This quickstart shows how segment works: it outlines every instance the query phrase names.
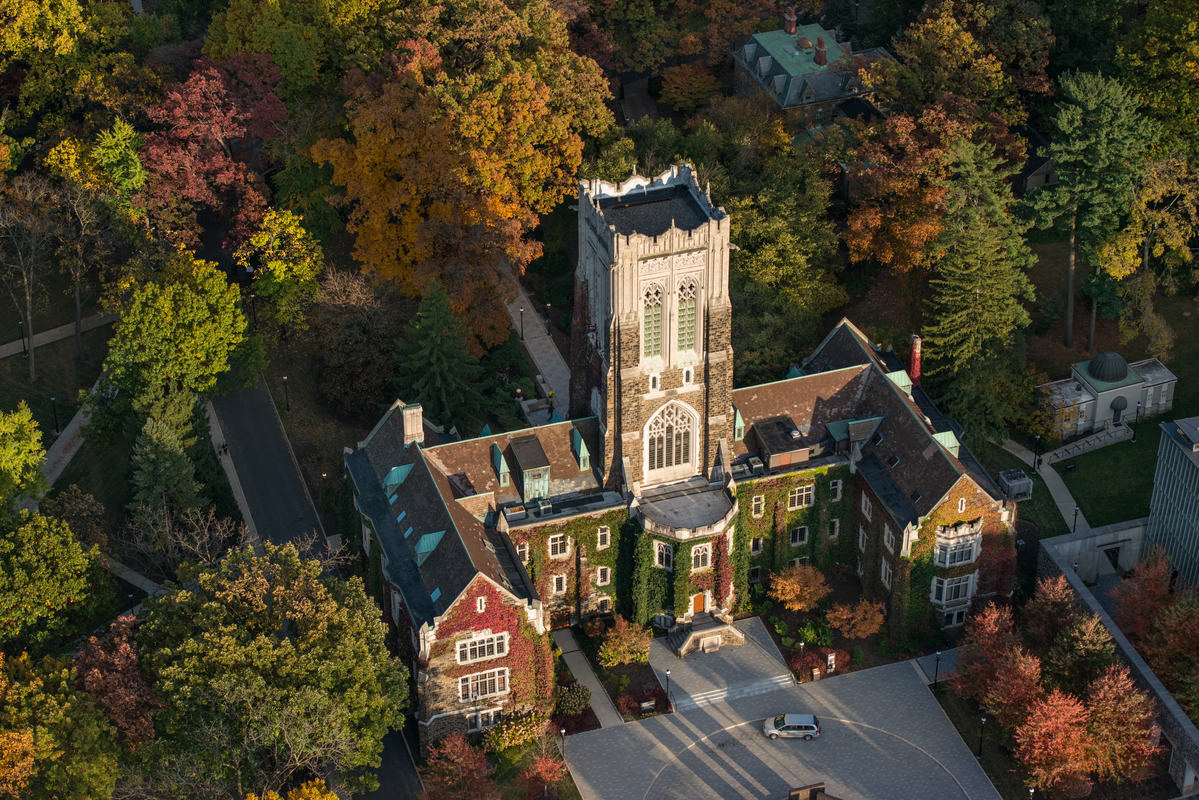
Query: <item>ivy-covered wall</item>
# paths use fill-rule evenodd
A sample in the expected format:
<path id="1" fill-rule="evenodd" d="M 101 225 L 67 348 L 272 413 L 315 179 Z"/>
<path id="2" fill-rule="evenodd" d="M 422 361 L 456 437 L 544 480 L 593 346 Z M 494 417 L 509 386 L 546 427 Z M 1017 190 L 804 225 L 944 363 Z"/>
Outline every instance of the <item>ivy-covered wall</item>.
<path id="1" fill-rule="evenodd" d="M 739 481 L 736 491 L 739 504 L 734 544 L 733 569 L 738 609 L 748 608 L 748 575 L 751 567 L 760 567 L 763 579 L 770 573 L 783 571 L 794 558 L 808 557 L 812 566 L 825 572 L 838 563 L 856 567 L 857 528 L 854 519 L 854 482 L 847 463 L 773 476 Z M 792 510 L 787 509 L 790 490 L 811 484 L 814 492 L 813 505 Z M 809 526 L 807 543 L 796 546 L 790 545 L 790 531 L 801 525 Z M 841 499 L 832 501 L 831 482 L 841 480 Z M 840 522 L 839 534 L 835 540 L 829 537 L 831 523 L 835 520 Z M 753 515 L 754 499 L 762 496 L 762 512 L 760 516 Z M 753 554 L 751 545 L 754 538 L 762 538 L 762 552 Z"/>

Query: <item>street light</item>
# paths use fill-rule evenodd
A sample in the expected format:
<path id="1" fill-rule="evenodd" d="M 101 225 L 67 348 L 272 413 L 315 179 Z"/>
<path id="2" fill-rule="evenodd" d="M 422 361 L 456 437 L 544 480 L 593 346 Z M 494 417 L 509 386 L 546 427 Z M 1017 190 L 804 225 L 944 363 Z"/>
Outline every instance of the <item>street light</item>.
<path id="1" fill-rule="evenodd" d="M 1038 460 L 1041 441 L 1041 435 L 1037 434 L 1035 438 L 1036 439 L 1034 451 L 1034 459 L 1033 466 L 1034 472 L 1038 472 Z"/>
<path id="2" fill-rule="evenodd" d="M 522 305 L 520 308 L 520 337 L 521 341 L 525 341 L 524 340 L 523 313 L 524 309 Z"/>
<path id="3" fill-rule="evenodd" d="M 667 688 L 668 702 L 669 704 L 670 690 L 670 680 L 671 670 L 667 669 L 665 673 L 667 680 Z"/>
<path id="4" fill-rule="evenodd" d="M 985 729 L 986 717 L 982 717 L 981 720 L 980 732 L 980 736 L 978 748 L 978 752 L 977 756 L 981 759 L 983 739 Z"/>
<path id="5" fill-rule="evenodd" d="M 563 758 L 565 758 L 565 740 L 566 730 L 564 727 L 560 729 L 561 743 L 561 747 Z"/>
<path id="6" fill-rule="evenodd" d="M 1135 443 L 1137 439 L 1137 429 L 1139 421 L 1139 417 L 1141 410 L 1141 402 L 1138 401 L 1136 405 L 1136 417 L 1134 421 L 1134 428 L 1132 440 Z"/>
<path id="7" fill-rule="evenodd" d="M 285 395 L 286 409 L 290 414 L 290 405 L 289 394 L 288 390 L 287 377 L 283 375 L 283 384 L 285 391 Z"/>
<path id="8" fill-rule="evenodd" d="M 57 415 L 55 398 L 53 395 L 51 398 L 52 408 L 54 420 L 54 430 L 56 436 L 59 432 L 59 425 Z"/>
<path id="9" fill-rule="evenodd" d="M 1079 508 L 1076 504 L 1074 511 L 1074 515 L 1073 528 L 1072 532 L 1076 532 L 1077 528 L 1077 523 L 1079 512 Z"/>
<path id="10" fill-rule="evenodd" d="M 939 660 L 941 656 L 941 651 L 936 651 L 936 653 L 934 691 L 937 691 L 939 688 Z"/>
<path id="11" fill-rule="evenodd" d="M 24 357 L 28 357 L 28 352 L 26 348 L 23 325 L 23 320 L 18 320 L 19 332 L 22 345 L 23 355 Z"/>
<path id="12" fill-rule="evenodd" d="M 1074 562 L 1073 565 L 1073 570 L 1076 574 L 1078 570 L 1078 562 Z"/>
<path id="13" fill-rule="evenodd" d="M 257 329 L 256 304 L 256 293 L 251 292 L 250 296 L 253 322 L 255 329 Z"/>
<path id="14" fill-rule="evenodd" d="M 805 642 L 801 641 L 799 644 L 800 647 L 801 657 L 799 661 L 800 669 L 800 682 L 803 682 L 804 660 L 804 654 Z"/>
<path id="15" fill-rule="evenodd" d="M 128 597 L 130 604 L 130 615 L 132 616 L 134 613 L 134 594 L 129 592 Z"/>

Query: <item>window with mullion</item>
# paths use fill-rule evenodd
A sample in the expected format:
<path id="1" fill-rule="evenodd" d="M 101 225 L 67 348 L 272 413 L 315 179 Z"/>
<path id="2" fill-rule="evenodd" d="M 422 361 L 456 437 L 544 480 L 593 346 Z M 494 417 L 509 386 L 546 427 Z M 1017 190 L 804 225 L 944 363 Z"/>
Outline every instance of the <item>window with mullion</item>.
<path id="1" fill-rule="evenodd" d="M 660 294 L 652 290 L 646 296 L 644 311 L 644 333 L 643 350 L 645 358 L 660 357 L 662 353 L 662 306 Z"/>
<path id="2" fill-rule="evenodd" d="M 678 320 L 679 335 L 677 349 L 681 351 L 695 350 L 696 312 L 696 304 L 695 297 L 680 299 L 679 305 Z"/>

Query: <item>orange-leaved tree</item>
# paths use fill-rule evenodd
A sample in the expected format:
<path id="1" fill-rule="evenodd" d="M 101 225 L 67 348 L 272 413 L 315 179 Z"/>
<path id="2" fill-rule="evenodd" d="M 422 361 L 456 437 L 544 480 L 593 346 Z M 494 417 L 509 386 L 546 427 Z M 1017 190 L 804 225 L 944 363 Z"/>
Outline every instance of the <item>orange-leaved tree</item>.
<path id="1" fill-rule="evenodd" d="M 1155 703 L 1147 694 L 1136 686 L 1127 667 L 1120 664 L 1111 666 L 1093 681 L 1087 691 L 1088 727 L 1092 744 L 1091 755 L 1091 768 L 1097 772 L 1101 780 L 1118 780 L 1137 776 L 1163 748 L 1152 743 L 1152 732 L 1155 722 Z"/>
<path id="2" fill-rule="evenodd" d="M 833 604 L 828 613 L 827 620 L 830 627 L 839 631 L 849 639 L 858 639 L 868 637 L 879 631 L 885 620 L 884 606 L 881 602 L 873 601 L 864 598 L 854 605 Z"/>
<path id="3" fill-rule="evenodd" d="M 1018 646 L 1006 660 L 1002 662 L 995 674 L 995 680 L 986 690 L 983 700 L 983 705 L 1005 729 L 1013 730 L 1023 723 L 1033 703 L 1043 698 L 1045 693 L 1041 685 L 1041 665 L 1039 657 Z"/>
<path id="4" fill-rule="evenodd" d="M 1091 740 L 1087 728 L 1087 710 L 1078 698 L 1055 689 L 1047 697 L 1032 704 L 1029 710 L 1027 721 L 1016 731 L 1017 748 L 1015 754 L 1027 772 L 1029 785 L 1042 790 L 1085 783 L 1090 769 Z"/>
<path id="5" fill-rule="evenodd" d="M 995 680 L 1000 668 L 1009 662 L 1018 644 L 1018 635 L 1015 631 L 1011 610 L 1007 607 L 989 604 L 979 612 L 972 615 L 966 625 L 964 635 L 957 649 L 957 665 L 955 674 L 949 680 L 955 692 L 966 698 L 982 699 Z"/>
<path id="6" fill-rule="evenodd" d="M 422 800 L 498 800 L 499 794 L 491 775 L 492 767 L 486 760 L 483 750 L 471 746 L 463 734 L 455 733 L 429 746 L 429 755 L 426 769 L 422 776 L 425 788 L 419 795 Z"/>
<path id="7" fill-rule="evenodd" d="M 1125 635 L 1135 642 L 1142 640 L 1149 632 L 1153 622 L 1166 607 L 1171 604 L 1170 587 L 1172 567 L 1162 548 L 1157 546 L 1151 548 L 1146 557 L 1136 565 L 1133 577 L 1120 582 L 1108 592 L 1114 602 L 1114 620 Z"/>
<path id="8" fill-rule="evenodd" d="M 798 564 L 772 577 L 769 594 L 772 599 L 782 603 L 788 610 L 796 612 L 808 611 L 812 609 L 832 591 L 821 573 L 814 568 L 803 564 Z"/>
<path id="9" fill-rule="evenodd" d="M 1022 614 L 1025 635 L 1030 645 L 1040 653 L 1045 654 L 1062 632 L 1071 626 L 1079 615 L 1077 608 L 1078 600 L 1063 574 L 1053 578 L 1045 578 L 1038 580 L 1033 598 L 1025 605 Z"/>

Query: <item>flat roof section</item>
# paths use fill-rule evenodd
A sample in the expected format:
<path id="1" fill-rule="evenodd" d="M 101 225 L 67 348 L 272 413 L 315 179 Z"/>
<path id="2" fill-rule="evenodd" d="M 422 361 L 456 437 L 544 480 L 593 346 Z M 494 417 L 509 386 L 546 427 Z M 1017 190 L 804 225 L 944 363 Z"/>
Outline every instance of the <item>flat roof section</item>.
<path id="1" fill-rule="evenodd" d="M 707 224 L 709 217 L 696 201 L 688 187 L 683 185 L 675 185 L 642 191 L 634 190 L 621 196 L 600 198 L 600 205 L 605 221 L 614 226 L 618 234 L 656 236 L 666 233 L 672 225 L 681 230 L 695 230 Z"/>
<path id="2" fill-rule="evenodd" d="M 815 48 L 818 37 L 824 38 L 829 62 L 833 62 L 843 54 L 843 49 L 836 43 L 834 34 L 825 30 L 818 24 L 797 26 L 797 33 L 793 36 L 781 30 L 755 34 L 753 38 L 774 60 L 783 69 L 792 77 L 803 76 L 826 71 L 829 66 L 816 64 L 814 60 Z M 796 43 L 805 36 L 812 44 L 812 52 L 807 52 Z"/>
<path id="3" fill-rule="evenodd" d="M 1151 358 L 1129 364 L 1130 368 L 1142 377 L 1147 387 L 1177 381 L 1177 377 L 1156 358 Z"/>
<path id="4" fill-rule="evenodd" d="M 644 489 L 640 499 L 640 511 L 652 521 L 673 528 L 697 528 L 713 524 L 724 518 L 733 508 L 723 487 L 710 485 L 706 478 L 698 476 L 687 481 Z"/>
<path id="5" fill-rule="evenodd" d="M 779 415 L 766 418 L 753 423 L 752 429 L 763 449 L 770 455 L 776 455 L 806 449 L 808 445 L 791 417 L 786 415 Z"/>

